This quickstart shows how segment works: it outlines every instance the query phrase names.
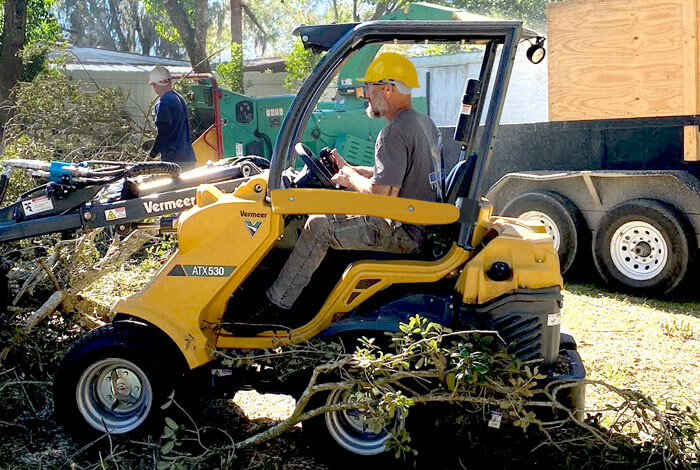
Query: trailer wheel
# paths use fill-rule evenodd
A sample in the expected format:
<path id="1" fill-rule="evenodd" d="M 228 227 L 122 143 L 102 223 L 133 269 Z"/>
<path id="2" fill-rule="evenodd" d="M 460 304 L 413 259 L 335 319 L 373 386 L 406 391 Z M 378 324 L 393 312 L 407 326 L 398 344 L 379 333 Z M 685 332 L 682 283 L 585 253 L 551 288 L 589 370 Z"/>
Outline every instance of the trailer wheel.
<path id="1" fill-rule="evenodd" d="M 595 235 L 593 246 L 594 261 L 597 269 L 603 280 L 623 289 L 643 293 L 661 294 L 671 292 L 680 284 L 687 273 L 691 257 L 690 237 L 684 219 L 670 206 L 657 200 L 639 199 L 625 202 L 611 209 L 603 218 Z"/>
<path id="2" fill-rule="evenodd" d="M 555 249 L 559 255 L 561 274 L 566 273 L 574 263 L 578 251 L 578 247 L 583 245 L 586 234 L 585 221 L 575 204 L 565 197 L 555 192 L 547 191 L 533 191 L 519 196 L 506 204 L 501 212 L 504 216 L 518 218 L 531 223 L 539 223 L 545 226 L 547 232 L 552 238 Z"/>
<path id="3" fill-rule="evenodd" d="M 92 331 L 70 348 L 63 358 L 55 376 L 54 387 L 55 411 L 58 422 L 77 434 L 87 436 L 99 433 L 123 434 L 149 430 L 153 424 L 159 424 L 160 408 L 174 388 L 176 374 L 180 372 L 175 365 L 171 355 L 166 354 L 163 346 L 145 326 L 136 322 L 124 321 L 106 325 Z"/>

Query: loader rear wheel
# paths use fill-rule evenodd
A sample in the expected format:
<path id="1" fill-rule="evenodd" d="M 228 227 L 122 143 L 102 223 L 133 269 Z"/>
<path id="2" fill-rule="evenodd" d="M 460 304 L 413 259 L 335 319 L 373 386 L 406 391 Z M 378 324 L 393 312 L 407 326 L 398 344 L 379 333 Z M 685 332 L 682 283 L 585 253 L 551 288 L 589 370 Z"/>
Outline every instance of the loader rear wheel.
<path id="1" fill-rule="evenodd" d="M 638 199 L 625 202 L 611 209 L 603 218 L 596 233 L 593 245 L 594 262 L 601 277 L 615 287 L 638 293 L 662 294 L 670 292 L 680 284 L 688 271 L 691 255 L 690 232 L 681 216 L 670 206 L 659 201 L 644 199 Z"/>
<path id="2" fill-rule="evenodd" d="M 366 463 L 368 459 L 375 463 L 375 459 L 390 458 L 386 445 L 393 433 L 404 428 L 406 419 L 397 413 L 389 423 L 380 429 L 374 429 L 368 426 L 369 412 L 356 409 L 331 411 L 308 420 L 303 423 L 303 432 L 310 437 L 314 446 L 323 454 L 337 461 L 338 451 L 351 460 Z M 316 393 L 305 408 L 310 411 L 321 406 L 341 404 L 352 399 L 352 390 L 336 390 L 326 393 Z M 379 338 L 382 342 L 382 332 L 377 331 L 357 332 L 348 336 L 347 332 L 342 338 L 332 338 L 336 340 L 341 340 L 347 352 L 353 352 L 358 343 L 356 339 L 363 336 Z M 326 376 L 326 380 L 336 382 L 337 378 Z"/>
<path id="3" fill-rule="evenodd" d="M 386 452 L 386 443 L 392 436 L 391 432 L 403 429 L 406 420 L 396 415 L 387 428 L 373 429 L 368 426 L 367 421 L 369 415 L 361 410 L 352 409 L 340 411 L 328 412 L 323 415 L 323 423 L 325 430 L 332 443 L 350 454 L 358 456 L 375 456 Z M 351 398 L 352 392 L 348 390 L 336 390 L 327 395 L 326 405 L 342 404 Z"/>
<path id="4" fill-rule="evenodd" d="M 124 434 L 149 430 L 153 424 L 160 424 L 160 408 L 174 388 L 177 367 L 167 368 L 168 364 L 175 364 L 167 354 L 163 345 L 142 324 L 127 321 L 106 325 L 90 332 L 67 352 L 58 369 L 54 383 L 55 410 L 58 422 L 75 433 L 85 435 L 108 432 L 112 434 Z"/>
<path id="5" fill-rule="evenodd" d="M 530 223 L 536 223 L 544 225 L 547 232 L 552 238 L 554 247 L 558 254 L 560 262 L 560 269 L 563 275 L 572 267 L 576 258 L 579 248 L 584 245 L 583 241 L 586 237 L 586 224 L 579 210 L 573 202 L 558 193 L 549 191 L 533 191 L 519 196 L 506 204 L 501 212 L 505 216 L 518 218 Z"/>

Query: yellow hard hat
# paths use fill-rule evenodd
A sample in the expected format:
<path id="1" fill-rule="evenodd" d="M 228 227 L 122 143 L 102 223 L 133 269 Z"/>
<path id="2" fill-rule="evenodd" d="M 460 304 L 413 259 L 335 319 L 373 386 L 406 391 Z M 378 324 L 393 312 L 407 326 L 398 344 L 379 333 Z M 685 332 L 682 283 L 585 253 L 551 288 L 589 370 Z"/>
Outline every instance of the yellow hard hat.
<path id="1" fill-rule="evenodd" d="M 400 54 L 391 52 L 379 54 L 368 67 L 364 77 L 356 79 L 361 82 L 379 82 L 389 80 L 394 80 L 402 82 L 410 88 L 420 88 L 416 70 L 414 66 L 407 58 Z"/>

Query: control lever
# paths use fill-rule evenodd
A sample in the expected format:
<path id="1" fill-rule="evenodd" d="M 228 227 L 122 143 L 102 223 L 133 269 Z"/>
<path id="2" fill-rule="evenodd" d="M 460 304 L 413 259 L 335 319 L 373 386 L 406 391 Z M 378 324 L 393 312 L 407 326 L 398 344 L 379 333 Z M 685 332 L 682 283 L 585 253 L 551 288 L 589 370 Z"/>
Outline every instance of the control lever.
<path id="1" fill-rule="evenodd" d="M 329 147 L 325 147 L 320 150 L 319 155 L 319 159 L 324 166 L 331 174 L 331 175 L 335 175 L 339 170 L 338 166 L 335 160 L 332 156 L 332 151 Z"/>

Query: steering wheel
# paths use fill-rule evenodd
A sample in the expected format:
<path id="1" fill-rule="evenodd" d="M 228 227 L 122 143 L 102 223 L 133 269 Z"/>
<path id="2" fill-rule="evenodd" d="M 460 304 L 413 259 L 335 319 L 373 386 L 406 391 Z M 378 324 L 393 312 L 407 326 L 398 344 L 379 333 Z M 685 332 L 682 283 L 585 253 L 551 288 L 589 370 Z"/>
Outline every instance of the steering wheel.
<path id="1" fill-rule="evenodd" d="M 303 143 L 300 142 L 295 145 L 295 150 L 309 169 L 318 179 L 324 187 L 331 189 L 336 189 L 336 185 L 331 181 L 332 175 L 330 171 L 323 165 L 318 157 Z"/>

